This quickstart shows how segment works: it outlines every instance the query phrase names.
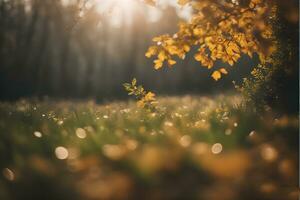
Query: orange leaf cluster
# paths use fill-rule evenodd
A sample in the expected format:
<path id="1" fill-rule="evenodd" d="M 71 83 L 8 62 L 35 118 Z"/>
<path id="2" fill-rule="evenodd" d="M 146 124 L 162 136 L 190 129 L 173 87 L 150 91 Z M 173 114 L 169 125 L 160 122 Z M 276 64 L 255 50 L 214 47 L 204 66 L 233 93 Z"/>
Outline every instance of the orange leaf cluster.
<path id="1" fill-rule="evenodd" d="M 184 59 L 186 54 L 190 51 L 191 47 L 197 46 L 198 50 L 193 57 L 204 67 L 208 69 L 213 69 L 216 61 L 219 60 L 228 65 L 233 66 L 243 54 L 252 57 L 254 53 L 258 54 L 261 62 L 264 63 L 266 59 L 275 49 L 275 45 L 271 23 L 271 19 L 275 14 L 274 6 L 270 5 L 270 2 L 266 0 L 250 0 L 246 1 L 238 0 L 232 1 L 212 0 L 203 0 L 199 1 L 193 0 L 178 0 L 178 4 L 184 6 L 188 4 L 193 7 L 194 13 L 191 21 L 180 23 L 178 32 L 172 35 L 165 34 L 154 38 L 155 45 L 150 46 L 145 56 L 150 57 L 154 56 L 158 57 L 154 61 L 154 65 L 155 69 L 159 69 L 163 67 L 166 62 L 168 66 L 176 65 L 175 56 L 180 59 Z M 220 79 L 222 74 L 227 74 L 227 71 L 214 70 L 212 76 L 216 80 Z"/>

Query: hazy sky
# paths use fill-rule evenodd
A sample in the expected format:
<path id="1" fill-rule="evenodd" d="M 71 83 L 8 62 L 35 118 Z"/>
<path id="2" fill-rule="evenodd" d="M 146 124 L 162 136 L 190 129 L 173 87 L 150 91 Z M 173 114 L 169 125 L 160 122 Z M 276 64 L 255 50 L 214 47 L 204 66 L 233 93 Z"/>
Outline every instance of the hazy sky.
<path id="1" fill-rule="evenodd" d="M 144 9 L 147 14 L 150 22 L 154 22 L 159 20 L 163 13 L 163 9 L 168 6 L 173 6 L 177 9 L 178 16 L 184 19 L 189 19 L 190 15 L 190 8 L 186 6 L 184 7 L 179 7 L 176 0 L 157 0 L 158 4 L 157 7 L 154 7 L 147 5 L 139 0 L 88 0 L 86 6 L 87 8 L 91 6 L 96 4 L 98 9 L 100 13 L 111 16 L 112 25 L 118 26 L 125 17 L 127 22 L 130 23 L 131 19 L 135 17 L 134 14 L 136 9 Z M 77 1 L 73 0 L 62 0 L 65 5 L 69 4 Z"/>

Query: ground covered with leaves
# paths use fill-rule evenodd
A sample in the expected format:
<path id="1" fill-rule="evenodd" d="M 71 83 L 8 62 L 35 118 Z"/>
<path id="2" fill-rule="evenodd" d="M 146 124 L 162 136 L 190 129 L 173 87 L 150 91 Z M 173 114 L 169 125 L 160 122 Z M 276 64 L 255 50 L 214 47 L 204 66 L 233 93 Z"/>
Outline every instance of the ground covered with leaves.
<path id="1" fill-rule="evenodd" d="M 65 200 L 128 199 L 192 199 L 215 200 L 292 199 L 298 200 L 298 117 L 294 116 L 273 114 L 271 110 L 264 114 L 255 114 L 241 106 L 241 100 L 238 96 L 222 97 L 210 97 L 184 96 L 159 98 L 156 112 L 149 112 L 137 107 L 134 102 L 118 102 L 99 105 L 93 102 L 60 102 L 48 100 L 44 102 L 22 100 L 15 103 L 0 103 L 0 165 L 1 169 L 0 184 L 0 199 L 6 200 L 21 199 Z"/>

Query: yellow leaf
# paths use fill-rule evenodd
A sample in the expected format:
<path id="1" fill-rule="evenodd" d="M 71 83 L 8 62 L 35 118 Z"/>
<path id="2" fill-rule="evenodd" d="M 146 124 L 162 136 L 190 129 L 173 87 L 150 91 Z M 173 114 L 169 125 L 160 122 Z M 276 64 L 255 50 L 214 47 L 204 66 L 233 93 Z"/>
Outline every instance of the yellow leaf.
<path id="1" fill-rule="evenodd" d="M 167 49 L 171 55 L 178 54 L 178 48 L 175 46 L 168 46 Z"/>
<path id="2" fill-rule="evenodd" d="M 188 45 L 183 45 L 183 48 L 185 52 L 189 52 L 190 50 L 190 46 Z"/>
<path id="3" fill-rule="evenodd" d="M 207 65 L 208 69 L 212 68 L 214 64 L 215 63 L 211 60 L 207 60 Z"/>
<path id="4" fill-rule="evenodd" d="M 177 63 L 176 62 L 176 61 L 171 59 L 168 60 L 168 65 L 171 66 Z"/>
<path id="5" fill-rule="evenodd" d="M 232 60 L 228 60 L 229 65 L 232 66 L 234 65 L 234 61 Z"/>
<path id="6" fill-rule="evenodd" d="M 202 54 L 198 53 L 194 55 L 195 60 L 200 61 L 203 59 L 203 58 Z"/>
<path id="7" fill-rule="evenodd" d="M 232 42 L 229 44 L 229 48 L 235 52 L 238 53 L 240 52 L 240 50 L 237 44 Z"/>
<path id="8" fill-rule="evenodd" d="M 146 51 L 145 55 L 148 59 L 149 58 L 153 55 L 151 53 L 147 52 Z"/>
<path id="9" fill-rule="evenodd" d="M 224 74 L 228 74 L 227 70 L 224 68 L 222 68 L 218 70 L 220 71 L 220 72 Z"/>
<path id="10" fill-rule="evenodd" d="M 203 29 L 199 28 L 195 28 L 194 30 L 193 28 L 193 34 L 197 36 L 200 36 L 204 34 L 204 33 Z"/>
<path id="11" fill-rule="evenodd" d="M 144 100 L 147 101 L 151 101 L 155 100 L 155 94 L 151 92 L 149 92 L 145 95 Z"/>
<path id="12" fill-rule="evenodd" d="M 176 42 L 172 39 L 170 38 L 164 41 L 167 45 L 172 45 Z"/>
<path id="13" fill-rule="evenodd" d="M 218 81 L 221 77 L 221 73 L 218 71 L 214 71 L 211 76 L 215 81 Z"/>
<path id="14" fill-rule="evenodd" d="M 163 61 L 162 61 L 158 59 L 156 60 L 154 60 L 155 65 L 154 68 L 156 69 L 160 69 L 163 65 Z"/>
<path id="15" fill-rule="evenodd" d="M 247 53 L 250 58 L 253 58 L 253 56 L 252 52 L 248 51 Z"/>
<path id="16" fill-rule="evenodd" d="M 136 78 L 135 77 L 132 81 L 132 86 L 135 86 L 137 82 Z"/>
<path id="17" fill-rule="evenodd" d="M 157 48 L 155 46 L 151 46 L 151 48 L 150 46 L 145 55 L 145 56 L 149 58 L 157 53 Z"/>
<path id="18" fill-rule="evenodd" d="M 164 61 L 167 57 L 165 51 L 160 51 L 158 55 L 159 60 Z"/>
<path id="19" fill-rule="evenodd" d="M 246 47 L 248 45 L 247 41 L 243 38 L 240 40 L 240 44 L 242 47 Z"/>
<path id="20" fill-rule="evenodd" d="M 158 37 L 155 37 L 151 40 L 154 42 L 160 42 L 161 40 L 161 36 L 156 36 Z"/>

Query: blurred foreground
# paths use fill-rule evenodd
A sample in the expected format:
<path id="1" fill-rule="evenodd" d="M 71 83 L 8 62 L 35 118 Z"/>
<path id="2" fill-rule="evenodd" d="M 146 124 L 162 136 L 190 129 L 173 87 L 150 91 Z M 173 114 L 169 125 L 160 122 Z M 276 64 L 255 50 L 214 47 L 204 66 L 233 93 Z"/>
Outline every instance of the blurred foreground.
<path id="1" fill-rule="evenodd" d="M 5 200 L 20 199 L 24 200 L 47 199 L 51 200 L 80 199 L 187 199 L 222 200 L 246 199 L 294 200 L 298 199 L 298 116 L 277 116 L 270 112 L 261 117 L 240 108 L 240 97 L 171 97 L 159 99 L 159 110 L 155 113 L 148 113 L 137 108 L 133 102 L 118 102 L 105 105 L 97 105 L 93 102 L 36 102 L 20 101 L 16 103 L 1 103 L 0 108 L 0 165 L 1 169 L 0 186 L 0 199 Z"/>

